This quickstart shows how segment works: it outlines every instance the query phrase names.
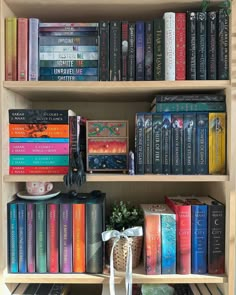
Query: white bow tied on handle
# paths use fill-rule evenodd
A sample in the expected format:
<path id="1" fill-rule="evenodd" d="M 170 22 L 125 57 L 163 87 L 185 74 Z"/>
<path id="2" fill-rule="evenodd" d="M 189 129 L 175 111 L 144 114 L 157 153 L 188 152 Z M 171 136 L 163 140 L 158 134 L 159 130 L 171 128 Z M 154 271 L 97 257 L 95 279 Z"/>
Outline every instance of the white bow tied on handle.
<path id="1" fill-rule="evenodd" d="M 129 237 L 143 236 L 143 231 L 142 227 L 135 227 L 127 229 L 124 231 L 120 232 L 116 230 L 112 230 L 106 231 L 102 233 L 102 240 L 105 242 L 111 239 L 111 238 L 115 238 L 112 248 L 110 256 L 110 278 L 109 283 L 110 291 L 110 295 L 115 295 L 114 278 L 114 266 L 113 255 L 114 249 L 117 243 L 120 239 L 121 237 L 125 238 L 128 242 L 128 251 L 126 269 L 126 295 L 132 295 L 132 250 L 130 242 L 128 238 Z"/>

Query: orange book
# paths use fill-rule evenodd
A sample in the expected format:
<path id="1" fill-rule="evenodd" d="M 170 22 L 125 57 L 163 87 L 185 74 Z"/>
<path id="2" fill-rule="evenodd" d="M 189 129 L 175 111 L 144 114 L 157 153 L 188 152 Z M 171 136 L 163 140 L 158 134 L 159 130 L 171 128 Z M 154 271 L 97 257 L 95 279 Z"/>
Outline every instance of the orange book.
<path id="1" fill-rule="evenodd" d="M 9 131 L 10 137 L 14 137 L 15 138 L 19 137 L 28 138 L 38 138 L 42 137 L 55 138 L 68 138 L 69 136 L 69 125 L 67 124 L 9 124 Z"/>
<path id="2" fill-rule="evenodd" d="M 5 23 L 5 80 L 8 81 L 16 81 L 17 79 L 17 18 L 8 17 L 10 18 L 6 18 Z"/>
<path id="3" fill-rule="evenodd" d="M 73 232 L 73 272 L 78 272 L 80 273 L 85 272 L 85 204 L 73 204 L 72 207 L 73 212 L 72 213 L 72 218 L 73 226 L 72 224 Z"/>
<path id="4" fill-rule="evenodd" d="M 27 81 L 28 73 L 28 19 L 26 18 L 18 18 L 18 80 L 21 81 Z"/>

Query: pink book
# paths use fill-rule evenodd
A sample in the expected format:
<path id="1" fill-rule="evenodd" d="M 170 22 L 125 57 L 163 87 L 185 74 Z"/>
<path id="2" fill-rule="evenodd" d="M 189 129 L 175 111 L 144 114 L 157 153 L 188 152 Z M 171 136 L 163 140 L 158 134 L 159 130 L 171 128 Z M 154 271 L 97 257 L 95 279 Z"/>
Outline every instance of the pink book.
<path id="1" fill-rule="evenodd" d="M 22 154 L 27 155 L 25 154 L 32 155 L 48 155 L 52 154 L 59 155 L 68 155 L 69 153 L 69 144 L 67 143 L 10 143 L 10 154 L 18 154 L 18 155 Z"/>
<path id="2" fill-rule="evenodd" d="M 28 73 L 28 19 L 26 18 L 18 18 L 18 72 L 17 70 L 18 76 L 18 80 L 21 81 L 27 81 Z"/>

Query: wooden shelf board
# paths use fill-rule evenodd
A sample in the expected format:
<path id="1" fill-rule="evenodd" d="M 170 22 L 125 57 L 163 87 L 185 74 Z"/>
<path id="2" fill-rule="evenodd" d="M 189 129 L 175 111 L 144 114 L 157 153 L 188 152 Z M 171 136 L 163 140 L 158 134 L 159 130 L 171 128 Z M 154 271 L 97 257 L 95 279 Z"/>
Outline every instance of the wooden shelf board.
<path id="1" fill-rule="evenodd" d="M 156 175 L 152 174 L 140 175 L 115 174 L 107 173 L 108 174 L 103 173 L 94 173 L 90 174 L 87 174 L 87 182 L 224 182 L 229 180 L 229 175 Z M 4 182 L 15 182 L 38 181 L 45 181 L 45 180 L 53 182 L 63 182 L 63 175 L 4 175 Z"/>
<path id="2" fill-rule="evenodd" d="M 82 101 L 95 101 L 113 102 L 118 100 L 119 102 L 132 101 L 151 101 L 155 94 L 169 92 L 167 93 L 182 91 L 187 92 L 196 91 L 200 92 L 225 89 L 230 86 L 230 82 L 227 80 L 222 80 L 218 81 L 110 81 L 104 82 L 100 81 L 92 82 L 88 81 L 84 82 L 62 81 L 38 81 L 34 82 L 30 81 L 23 82 L 19 81 L 4 81 L 3 86 L 8 89 L 25 97 L 33 101 Z"/>

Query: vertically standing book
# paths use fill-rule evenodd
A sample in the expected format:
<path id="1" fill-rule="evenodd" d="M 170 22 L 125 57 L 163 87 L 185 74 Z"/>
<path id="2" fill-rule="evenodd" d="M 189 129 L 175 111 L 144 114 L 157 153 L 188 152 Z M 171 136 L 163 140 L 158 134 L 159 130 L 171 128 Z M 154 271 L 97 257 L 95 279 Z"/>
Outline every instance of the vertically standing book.
<path id="1" fill-rule="evenodd" d="M 128 79 L 129 81 L 133 81 L 135 80 L 136 64 L 136 26 L 135 22 L 129 22 L 128 25 L 129 29 L 128 38 Z"/>
<path id="2" fill-rule="evenodd" d="M 196 170 L 196 174 L 208 174 L 209 172 L 209 121 L 209 117 L 208 113 L 197 113 L 196 120 Z"/>
<path id="3" fill-rule="evenodd" d="M 17 79 L 17 18 L 11 17 L 5 19 L 5 27 L 6 25 L 5 34 L 5 80 L 8 81 L 16 81 Z"/>
<path id="4" fill-rule="evenodd" d="M 18 65 L 17 69 L 18 71 L 18 81 L 27 81 L 28 77 L 28 19 L 26 18 L 18 18 Z"/>
<path id="5" fill-rule="evenodd" d="M 188 112 L 184 113 L 184 138 L 183 143 L 184 141 L 183 158 L 184 163 L 183 168 L 183 173 L 187 175 L 188 174 L 195 174 L 196 170 L 196 113 L 195 113 Z"/>
<path id="6" fill-rule="evenodd" d="M 22 202 L 19 202 L 17 206 L 18 208 L 18 239 L 19 239 L 18 243 L 18 247 L 19 267 L 19 272 L 22 273 L 26 273 L 27 271 L 27 246 L 26 227 L 26 203 Z"/>
<path id="7" fill-rule="evenodd" d="M 179 114 L 177 113 L 171 115 L 171 127 L 172 147 L 171 164 L 171 168 L 172 174 L 183 174 L 183 152 L 184 148 L 183 143 L 184 135 L 183 114 Z"/>
<path id="8" fill-rule="evenodd" d="M 154 38 L 154 55 L 153 59 L 154 75 L 154 80 L 165 80 L 165 32 L 165 28 L 164 19 L 159 18 L 154 20 L 154 30 L 153 34 Z"/>
<path id="9" fill-rule="evenodd" d="M 145 24 L 145 80 L 149 81 L 152 80 L 153 80 L 153 21 L 147 21 Z"/>
<path id="10" fill-rule="evenodd" d="M 176 46 L 176 61 L 175 59 L 176 67 L 176 80 L 186 80 L 186 13 L 176 13 L 175 18 L 175 24 L 176 34 L 175 38 Z"/>
<path id="11" fill-rule="evenodd" d="M 227 12 L 225 8 L 220 8 L 218 14 L 218 58 L 217 62 L 218 66 L 218 80 L 228 80 L 229 78 L 229 17 Z"/>
<path id="12" fill-rule="evenodd" d="M 136 80 L 139 81 L 143 81 L 145 77 L 144 73 L 145 63 L 145 23 L 142 21 L 137 21 L 136 24 Z"/>
<path id="13" fill-rule="evenodd" d="M 8 266 L 9 272 L 14 273 L 18 273 L 19 268 L 18 257 L 18 220 L 17 205 L 14 201 L 7 204 L 8 214 Z"/>
<path id="14" fill-rule="evenodd" d="M 39 72 L 39 68 L 38 64 L 39 56 L 38 52 L 39 44 L 39 28 L 38 30 L 39 24 L 39 20 L 35 18 L 30 18 L 29 21 L 29 59 L 28 63 L 29 71 L 28 76 L 29 74 L 28 80 L 31 81 L 38 81 Z"/>
<path id="15" fill-rule="evenodd" d="M 165 80 L 170 81 L 174 81 L 175 79 L 175 50 L 176 52 L 175 43 L 175 13 L 171 12 L 166 12 L 165 14 L 164 12 L 165 30 Z"/>
<path id="16" fill-rule="evenodd" d="M 217 12 L 215 11 L 211 11 L 207 13 L 207 79 L 210 80 L 216 80 L 217 78 L 217 45 L 218 47 L 217 40 Z"/>
<path id="17" fill-rule="evenodd" d="M 122 35 L 121 33 L 122 39 L 121 47 L 122 53 L 122 67 L 121 72 L 122 70 L 121 78 L 123 81 L 127 81 L 128 79 L 128 43 L 128 22 L 126 21 L 122 21 L 121 25 Z"/>
<path id="18" fill-rule="evenodd" d="M 196 62 L 197 68 L 197 80 L 206 80 L 207 78 L 207 62 L 206 58 L 207 56 L 206 52 L 207 46 L 207 13 L 205 12 L 197 12 L 196 15 L 196 21 L 197 31 L 196 29 L 197 35 L 197 43 L 196 47 L 197 55 L 197 64 Z"/>
<path id="19" fill-rule="evenodd" d="M 187 80 L 196 80 L 197 76 L 196 61 L 196 42 L 197 44 L 196 36 L 197 38 L 196 29 L 196 12 L 190 11 L 188 12 L 187 13 L 187 38 L 186 42 L 187 46 L 186 50 L 187 52 L 187 62 L 186 66 L 187 72 Z"/>
<path id="20" fill-rule="evenodd" d="M 145 174 L 149 174 L 152 173 L 152 169 L 153 161 L 152 157 L 153 151 L 152 153 L 153 148 L 152 143 L 153 138 L 152 137 L 152 130 L 153 126 L 152 121 L 152 113 L 145 113 L 144 116 L 144 170 Z"/>
<path id="21" fill-rule="evenodd" d="M 35 205 L 33 202 L 29 202 L 28 204 L 27 202 L 27 229 L 26 227 L 27 233 L 27 267 L 28 273 L 34 273 L 36 269 L 36 250 L 35 246 L 36 238 L 36 226 Z"/>
<path id="22" fill-rule="evenodd" d="M 153 113 L 152 116 L 152 121 L 153 125 L 152 130 L 152 138 L 153 144 L 152 151 L 152 157 L 153 161 L 152 166 L 152 172 L 155 174 L 162 174 L 163 171 L 162 166 L 162 160 L 163 162 L 162 155 L 162 127 L 163 115 L 160 113 Z"/>
<path id="23" fill-rule="evenodd" d="M 110 38 L 109 33 L 109 22 L 107 21 L 101 21 L 99 31 L 100 29 L 100 63 L 99 65 L 100 69 L 100 73 L 99 77 L 101 81 L 109 81 L 109 42 Z"/>
<path id="24" fill-rule="evenodd" d="M 121 22 L 119 21 L 111 21 L 110 24 L 110 81 L 120 81 L 121 79 Z"/>
<path id="25" fill-rule="evenodd" d="M 171 114 L 169 113 L 163 113 L 162 132 L 162 170 L 163 174 L 171 174 L 171 146 L 172 148 L 171 139 L 171 134 L 172 130 L 171 125 Z"/>
<path id="26" fill-rule="evenodd" d="M 144 125 L 144 113 L 136 113 L 135 124 L 135 173 L 138 174 L 144 174 Z"/>

